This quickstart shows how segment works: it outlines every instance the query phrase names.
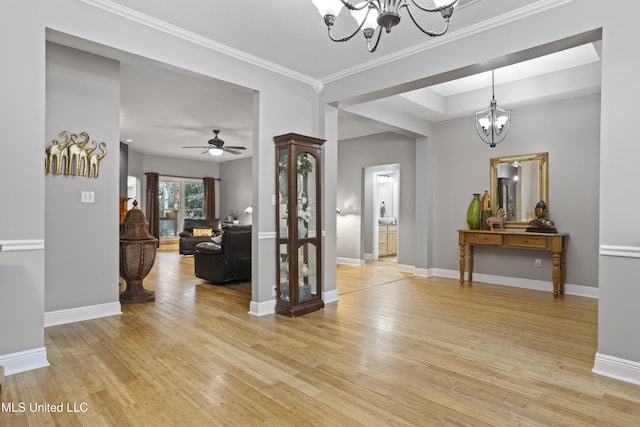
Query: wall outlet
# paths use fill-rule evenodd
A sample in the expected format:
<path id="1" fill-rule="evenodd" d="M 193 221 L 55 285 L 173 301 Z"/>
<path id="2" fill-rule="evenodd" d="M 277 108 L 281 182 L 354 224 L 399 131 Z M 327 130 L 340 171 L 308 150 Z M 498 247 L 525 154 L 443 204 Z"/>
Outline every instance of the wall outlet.
<path id="1" fill-rule="evenodd" d="M 272 289 L 272 296 L 275 297 L 276 295 L 276 286 L 273 286 Z"/>
<path id="2" fill-rule="evenodd" d="M 542 267 L 542 260 L 540 259 L 535 259 L 534 262 L 534 267 L 538 268 Z"/>

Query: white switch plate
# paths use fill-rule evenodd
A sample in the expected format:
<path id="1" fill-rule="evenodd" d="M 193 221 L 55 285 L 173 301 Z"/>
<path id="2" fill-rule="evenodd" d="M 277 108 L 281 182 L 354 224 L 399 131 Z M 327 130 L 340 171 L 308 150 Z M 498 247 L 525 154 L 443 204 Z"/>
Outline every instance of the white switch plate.
<path id="1" fill-rule="evenodd" d="M 542 260 L 540 259 L 535 259 L 534 262 L 534 267 L 538 268 L 542 267 Z"/>
<path id="2" fill-rule="evenodd" d="M 82 191 L 81 196 L 81 202 L 84 203 L 94 203 L 94 192 L 90 191 Z"/>

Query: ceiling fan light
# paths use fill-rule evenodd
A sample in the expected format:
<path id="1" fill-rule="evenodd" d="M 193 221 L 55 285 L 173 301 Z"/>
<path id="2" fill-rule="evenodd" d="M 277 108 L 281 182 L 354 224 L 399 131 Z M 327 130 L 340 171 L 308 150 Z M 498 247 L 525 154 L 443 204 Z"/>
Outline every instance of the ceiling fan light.
<path id="1" fill-rule="evenodd" d="M 219 148 L 209 148 L 208 152 L 209 152 L 210 155 L 215 156 L 219 156 L 223 154 L 223 150 Z"/>

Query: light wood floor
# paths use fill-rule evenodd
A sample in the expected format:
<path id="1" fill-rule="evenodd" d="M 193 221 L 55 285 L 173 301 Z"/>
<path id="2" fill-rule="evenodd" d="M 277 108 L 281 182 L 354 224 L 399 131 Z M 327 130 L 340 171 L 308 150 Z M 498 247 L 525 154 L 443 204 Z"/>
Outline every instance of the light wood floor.
<path id="1" fill-rule="evenodd" d="M 640 387 L 592 374 L 597 332 L 597 300 L 567 295 L 555 300 L 550 293 L 481 284 L 461 288 L 456 280 L 409 277 L 385 262 L 364 267 L 338 266 L 339 303 L 330 304 L 323 310 L 293 319 L 278 315 L 249 316 L 250 285 L 213 286 L 193 277 L 193 259 L 161 250 L 144 287 L 156 290 L 156 303 L 123 306 L 123 315 L 47 328 L 45 342 L 51 366 L 7 377 L 1 402 L 27 405 L 26 413 L 0 413 L 0 425 L 5 426 L 357 426 L 637 426 L 640 422 Z M 87 412 L 29 413 L 29 403 L 69 404 Z"/>

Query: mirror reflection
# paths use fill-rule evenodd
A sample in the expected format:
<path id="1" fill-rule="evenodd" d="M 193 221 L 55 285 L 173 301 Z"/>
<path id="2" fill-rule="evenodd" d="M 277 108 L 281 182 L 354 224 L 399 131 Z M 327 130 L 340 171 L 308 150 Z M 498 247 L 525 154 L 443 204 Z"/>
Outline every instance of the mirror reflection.
<path id="1" fill-rule="evenodd" d="M 526 227 L 529 221 L 535 218 L 535 207 L 539 200 L 543 200 L 548 204 L 548 152 L 495 158 L 490 159 L 491 187 L 490 195 L 494 212 L 499 208 L 503 208 L 506 215 L 505 226 L 518 227 Z"/>

